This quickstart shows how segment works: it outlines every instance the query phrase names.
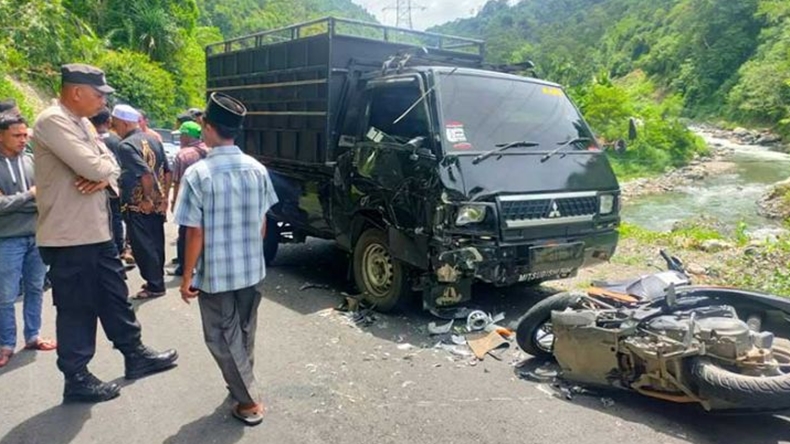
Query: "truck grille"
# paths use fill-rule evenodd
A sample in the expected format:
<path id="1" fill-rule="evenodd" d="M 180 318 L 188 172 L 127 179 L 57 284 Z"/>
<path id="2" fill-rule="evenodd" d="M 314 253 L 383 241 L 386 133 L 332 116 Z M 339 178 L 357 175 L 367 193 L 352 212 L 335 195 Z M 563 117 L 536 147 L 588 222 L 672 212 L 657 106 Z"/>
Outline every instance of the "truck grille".
<path id="1" fill-rule="evenodd" d="M 576 193 L 545 195 L 503 196 L 499 200 L 501 214 L 507 227 L 513 228 L 561 223 L 590 221 L 597 212 L 599 204 L 597 193 Z"/>

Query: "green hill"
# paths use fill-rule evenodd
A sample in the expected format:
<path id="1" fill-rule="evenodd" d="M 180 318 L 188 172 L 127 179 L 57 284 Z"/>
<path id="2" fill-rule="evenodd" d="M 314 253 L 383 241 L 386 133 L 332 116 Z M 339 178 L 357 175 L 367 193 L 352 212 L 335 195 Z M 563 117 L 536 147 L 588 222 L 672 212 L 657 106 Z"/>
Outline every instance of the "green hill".
<path id="1" fill-rule="evenodd" d="M 118 90 L 114 100 L 145 109 L 158 125 L 171 126 L 175 115 L 187 107 L 203 105 L 205 85 L 205 45 L 228 38 L 333 14 L 372 21 L 372 16 L 348 0 L 20 0 L 0 2 L 0 15 L 5 23 L 0 32 L 0 98 L 12 96 L 21 102 L 23 111 L 32 119 L 41 101 L 26 100 L 27 95 L 17 87 L 17 80 L 31 84 L 53 97 L 59 85 L 59 65 L 66 63 L 90 63 L 103 67 L 110 83 Z"/>
<path id="2" fill-rule="evenodd" d="M 512 6 L 505 0 L 490 0 L 476 17 L 435 27 L 433 31 L 478 37 L 489 41 L 489 58 L 496 61 L 517 61 L 527 58 L 535 61 L 543 75 L 572 87 L 588 84 L 593 77 L 604 75 L 616 80 L 636 71 L 644 72 L 657 88 L 681 95 L 684 115 L 699 118 L 723 118 L 742 123 L 775 127 L 788 132 L 790 112 L 790 2 L 783 0 L 524 0 Z"/>

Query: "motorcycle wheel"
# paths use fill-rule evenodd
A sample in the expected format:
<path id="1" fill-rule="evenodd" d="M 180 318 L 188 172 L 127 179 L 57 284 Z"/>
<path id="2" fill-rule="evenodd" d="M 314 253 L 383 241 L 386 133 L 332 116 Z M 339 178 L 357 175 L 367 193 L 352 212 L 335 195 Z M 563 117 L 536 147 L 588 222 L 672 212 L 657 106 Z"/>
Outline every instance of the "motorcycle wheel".
<path id="1" fill-rule="evenodd" d="M 540 301 L 532 307 L 519 319 L 516 332 L 516 340 L 520 348 L 527 353 L 537 358 L 547 359 L 553 356 L 553 347 L 554 337 L 551 324 L 551 311 L 562 311 L 574 304 L 578 299 L 578 295 L 564 292 L 549 297 Z"/>
<path id="2" fill-rule="evenodd" d="M 736 404 L 739 408 L 752 409 L 769 409 L 773 411 L 777 410 L 790 409 L 790 341 L 776 338 L 773 345 L 773 353 L 780 366 L 778 375 L 758 376 L 749 376 L 730 371 L 719 366 L 705 358 L 696 358 L 692 363 L 692 377 L 698 386 L 701 395 L 710 398 L 717 398 Z"/>

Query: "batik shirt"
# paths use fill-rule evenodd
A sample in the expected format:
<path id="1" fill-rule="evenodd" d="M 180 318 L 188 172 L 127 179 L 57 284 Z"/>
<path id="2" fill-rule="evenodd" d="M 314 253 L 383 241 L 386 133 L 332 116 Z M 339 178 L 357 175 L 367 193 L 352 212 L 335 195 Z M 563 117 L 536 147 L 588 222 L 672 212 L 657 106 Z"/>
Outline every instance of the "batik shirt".
<path id="1" fill-rule="evenodd" d="M 180 182 L 181 186 L 175 208 L 175 222 L 179 225 L 202 228 L 204 232 L 204 248 L 199 260 L 193 285 L 205 293 L 217 293 L 242 289 L 258 284 L 265 278 L 264 245 L 261 229 L 267 212 L 278 200 L 266 168 L 253 158 L 245 154 L 236 146 L 213 147 L 205 159 L 197 162 L 188 169 Z"/>
<path id="2" fill-rule="evenodd" d="M 165 214 L 159 211 L 161 199 L 168 199 L 166 187 L 166 175 L 170 170 L 162 144 L 155 139 L 136 129 L 127 135 L 122 141 L 118 150 L 121 167 L 120 187 L 121 191 L 121 203 L 123 211 L 140 212 L 140 205 L 144 199 L 141 177 L 147 174 L 153 174 L 154 186 L 153 200 L 156 214 Z"/>

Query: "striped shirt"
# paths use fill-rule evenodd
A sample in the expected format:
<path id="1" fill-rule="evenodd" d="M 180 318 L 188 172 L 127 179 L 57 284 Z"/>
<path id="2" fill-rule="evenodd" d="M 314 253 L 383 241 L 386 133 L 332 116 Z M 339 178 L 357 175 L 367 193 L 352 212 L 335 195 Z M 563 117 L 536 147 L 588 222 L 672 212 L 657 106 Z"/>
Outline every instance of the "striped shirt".
<path id="1" fill-rule="evenodd" d="M 261 229 L 266 213 L 278 200 L 266 168 L 253 158 L 245 154 L 235 145 L 211 148 L 206 158 L 192 165 L 181 180 L 181 187 L 175 208 L 175 223 L 189 227 L 198 227 L 204 229 L 204 248 L 199 260 L 193 286 L 207 293 L 217 293 L 236 290 L 256 285 L 265 278 L 264 250 Z"/>

